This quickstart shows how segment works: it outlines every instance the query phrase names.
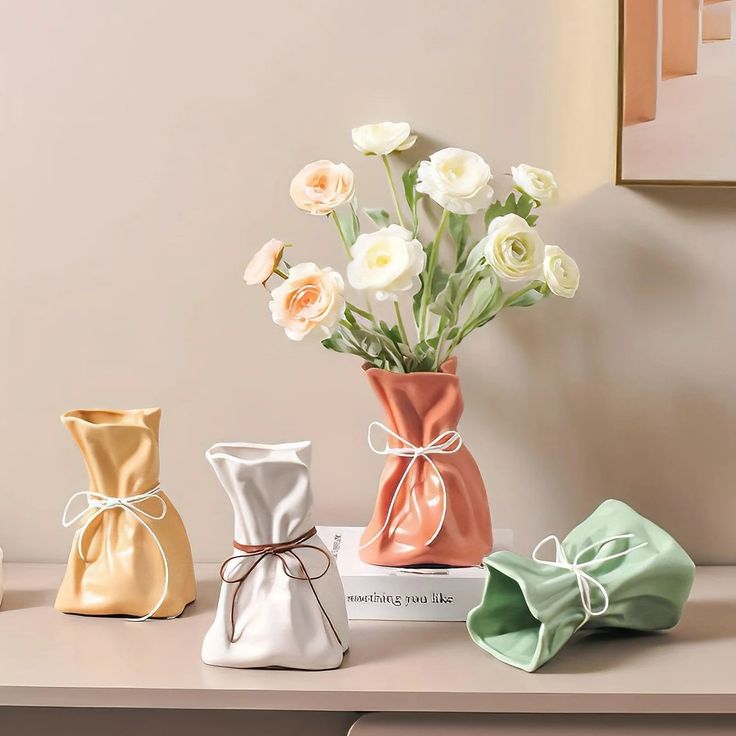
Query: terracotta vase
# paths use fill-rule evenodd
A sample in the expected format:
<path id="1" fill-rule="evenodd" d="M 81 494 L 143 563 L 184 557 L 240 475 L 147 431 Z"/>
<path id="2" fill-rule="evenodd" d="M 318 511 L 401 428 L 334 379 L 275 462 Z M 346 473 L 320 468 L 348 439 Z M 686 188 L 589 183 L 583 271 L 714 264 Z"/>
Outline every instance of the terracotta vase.
<path id="1" fill-rule="evenodd" d="M 372 448 L 386 457 L 373 515 L 361 538 L 360 558 L 366 563 L 389 566 L 424 566 L 428 565 L 467 566 L 479 565 L 492 548 L 491 518 L 485 486 L 476 463 L 457 431 L 464 404 L 454 357 L 443 364 L 439 372 L 401 374 L 364 366 L 366 374 L 383 407 L 386 425 L 372 426 Z"/>
<path id="2" fill-rule="evenodd" d="M 65 513 L 65 526 L 77 526 L 65 574 L 54 607 L 62 612 L 94 615 L 122 615 L 139 618 L 168 618 L 178 616 L 195 597 L 195 582 L 191 550 L 184 525 L 170 498 L 159 488 L 159 408 L 127 411 L 107 410 L 81 410 L 68 412 L 61 417 L 82 453 L 89 476 L 89 490 L 74 494 Z"/>

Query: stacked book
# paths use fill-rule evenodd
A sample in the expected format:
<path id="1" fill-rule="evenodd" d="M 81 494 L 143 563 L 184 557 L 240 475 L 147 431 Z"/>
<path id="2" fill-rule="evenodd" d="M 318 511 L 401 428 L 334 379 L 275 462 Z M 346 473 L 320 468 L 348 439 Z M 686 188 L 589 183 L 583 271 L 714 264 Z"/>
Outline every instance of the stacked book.
<path id="1" fill-rule="evenodd" d="M 393 568 L 370 565 L 362 562 L 358 556 L 361 527 L 324 527 L 317 527 L 320 536 L 337 561 L 345 592 L 349 619 L 437 621 L 464 621 L 468 612 L 481 601 L 486 573 L 482 566 L 466 568 Z M 512 530 L 494 530 L 494 550 L 511 549 L 513 542 Z"/>

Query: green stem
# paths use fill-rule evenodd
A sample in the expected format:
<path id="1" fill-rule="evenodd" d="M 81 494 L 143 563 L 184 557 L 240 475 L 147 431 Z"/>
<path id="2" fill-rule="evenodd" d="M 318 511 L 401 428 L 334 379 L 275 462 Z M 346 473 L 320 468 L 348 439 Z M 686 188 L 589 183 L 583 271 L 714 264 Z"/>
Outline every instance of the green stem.
<path id="1" fill-rule="evenodd" d="M 463 247 L 459 242 L 456 249 L 455 271 L 459 270 L 460 265 L 463 255 Z"/>
<path id="2" fill-rule="evenodd" d="M 349 260 L 352 260 L 351 247 L 346 237 L 336 212 L 333 210 L 330 214 L 335 224 Z M 377 324 L 375 318 L 372 313 L 372 306 L 368 297 L 366 299 L 367 311 L 362 310 L 358 310 L 353 306 L 353 310 L 370 320 L 375 325 Z"/>
<path id="3" fill-rule="evenodd" d="M 403 363 L 403 357 L 397 349 L 396 354 L 391 350 L 386 349 L 388 353 L 392 358 L 394 363 L 399 370 L 398 372 L 403 373 L 407 372 L 405 367 Z"/>
<path id="4" fill-rule="evenodd" d="M 445 355 L 443 357 L 438 351 L 438 355 L 442 356 L 438 359 L 438 366 L 442 364 L 448 360 L 452 355 L 459 344 L 464 338 L 462 329 L 460 329 L 455 337 L 450 344 Z"/>
<path id="5" fill-rule="evenodd" d="M 532 281 L 532 282 L 520 290 L 511 294 L 505 298 L 503 303 L 500 309 L 498 310 L 499 312 L 509 304 L 522 296 L 529 291 L 535 288 L 539 287 L 539 281 Z"/>
<path id="6" fill-rule="evenodd" d="M 374 329 L 374 333 L 381 343 L 381 352 L 391 360 L 401 373 L 407 373 L 403 362 L 403 357 L 399 350 L 391 340 Z M 348 339 L 352 344 L 360 349 L 359 345 L 352 333 L 352 326 L 348 328 L 349 335 Z M 367 361 L 374 365 L 373 360 L 375 358 L 364 353 Z"/>
<path id="7" fill-rule="evenodd" d="M 435 237 L 430 248 L 429 258 L 424 283 L 420 305 L 420 333 L 419 335 L 420 341 L 425 339 L 427 326 L 429 302 L 431 297 L 432 285 L 437 262 L 440 241 L 448 219 L 449 214 L 449 210 L 443 210 L 443 214 L 440 221 Z"/>
<path id="8" fill-rule="evenodd" d="M 337 216 L 336 212 L 333 210 L 329 215 L 332 219 L 335 224 L 349 260 L 352 260 L 350 246 Z"/>
<path id="9" fill-rule="evenodd" d="M 370 318 L 375 327 L 378 325 L 377 321 L 373 313 L 373 307 L 372 302 L 370 298 L 366 292 L 364 297 L 367 313 L 370 314 Z"/>
<path id="10" fill-rule="evenodd" d="M 397 322 L 402 339 L 405 345 L 409 346 L 408 336 L 406 331 L 398 301 L 394 301 L 393 303 L 395 314 L 396 314 Z"/>
<path id="11" fill-rule="evenodd" d="M 442 358 L 442 352 L 444 348 L 445 338 L 445 333 L 441 333 L 438 343 L 437 349 L 435 354 L 436 358 L 435 359 L 434 370 L 438 372 L 440 367 L 444 361 Z"/>
<path id="12" fill-rule="evenodd" d="M 388 155 L 384 154 L 381 157 L 384 165 L 397 215 L 399 223 L 402 227 L 406 227 L 404 222 L 400 206 L 397 192 L 390 166 Z"/>
<path id="13" fill-rule="evenodd" d="M 375 318 L 371 313 L 356 306 L 350 302 L 346 301 L 346 306 L 349 310 L 370 321 L 375 323 Z"/>
<path id="14" fill-rule="evenodd" d="M 435 370 L 439 370 L 440 365 L 444 362 L 441 357 L 446 339 L 446 318 L 442 315 L 438 327 L 438 334 L 439 336 L 438 343 L 435 354 Z"/>
<path id="15" fill-rule="evenodd" d="M 462 334 L 462 330 L 460 330 L 455 338 L 451 343 L 448 349 L 446 354 L 438 360 L 438 365 L 440 365 L 450 358 L 460 342 L 460 338 Z"/>
<path id="16" fill-rule="evenodd" d="M 272 273 L 280 277 L 285 280 L 289 277 L 283 272 L 280 269 L 276 268 Z"/>
<path id="17" fill-rule="evenodd" d="M 455 337 L 450 344 L 446 354 L 443 356 L 439 352 L 439 358 L 438 365 L 440 365 L 450 358 L 457 347 L 463 338 L 463 330 L 459 329 Z M 459 310 L 463 308 L 465 301 L 476 286 L 479 277 L 476 275 L 471 280 L 462 294 L 459 301 L 460 305 Z"/>
<path id="18" fill-rule="evenodd" d="M 494 316 L 498 314 L 510 303 L 519 298 L 529 291 L 540 286 L 538 281 L 534 281 L 525 287 L 507 296 L 499 308 L 494 314 Z M 441 360 L 440 364 L 450 358 L 452 354 L 462 340 L 467 336 L 462 328 L 451 343 L 446 354 Z M 471 286 L 466 292 L 463 297 L 463 302 L 472 289 L 473 282 L 471 282 Z"/>
<path id="19" fill-rule="evenodd" d="M 346 341 L 352 346 L 355 355 L 362 357 L 366 361 L 370 362 L 371 356 L 366 353 L 356 341 L 353 336 L 349 324 L 341 333 Z"/>
<path id="20" fill-rule="evenodd" d="M 367 309 L 363 309 L 359 308 L 350 302 L 346 301 L 346 307 L 360 316 L 368 320 L 375 326 L 377 326 L 377 322 L 375 317 L 372 312 L 372 305 L 369 298 L 367 296 L 366 301 Z"/>

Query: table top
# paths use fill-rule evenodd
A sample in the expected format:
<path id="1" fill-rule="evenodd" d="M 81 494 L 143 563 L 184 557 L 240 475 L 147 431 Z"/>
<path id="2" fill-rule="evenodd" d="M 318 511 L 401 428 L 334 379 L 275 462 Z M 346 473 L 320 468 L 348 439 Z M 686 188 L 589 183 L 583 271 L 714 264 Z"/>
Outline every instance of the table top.
<path id="1" fill-rule="evenodd" d="M 681 623 L 672 631 L 653 634 L 602 632 L 579 637 L 537 673 L 526 673 L 500 663 L 473 644 L 461 623 L 429 623 L 362 621 L 351 622 L 351 646 L 341 669 L 331 671 L 241 670 L 205 666 L 200 659 L 201 640 L 214 615 L 219 583 L 216 565 L 197 565 L 198 599 L 179 619 L 135 623 L 120 619 L 75 616 L 58 613 L 51 607 L 64 566 L 49 564 L 5 564 L 6 592 L 0 612 L 0 706 L 28 705 L 43 706 L 297 710 L 547 713 L 562 712 L 615 713 L 736 713 L 736 567 L 698 567 L 694 589 Z"/>

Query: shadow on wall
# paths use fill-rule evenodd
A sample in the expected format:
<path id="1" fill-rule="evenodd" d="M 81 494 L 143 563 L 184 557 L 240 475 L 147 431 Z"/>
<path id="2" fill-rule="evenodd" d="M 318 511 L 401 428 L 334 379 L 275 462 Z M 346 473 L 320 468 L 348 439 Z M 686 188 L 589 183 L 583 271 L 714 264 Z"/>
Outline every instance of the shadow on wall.
<path id="1" fill-rule="evenodd" d="M 533 508 L 541 492 L 545 497 L 544 532 L 567 533 L 571 517 L 580 521 L 607 497 L 620 498 L 670 531 L 700 563 L 736 561 L 734 548 L 725 543 L 736 509 L 733 479 L 736 475 L 736 389 L 733 275 L 736 271 L 736 221 L 723 224 L 724 242 L 699 242 L 698 221 L 722 218 L 724 212 L 736 213 L 736 191 L 672 190 L 614 190 L 621 218 L 611 211 L 612 191 L 607 185 L 546 217 L 541 233 L 554 232 L 554 218 L 576 223 L 578 241 L 569 247 L 582 267 L 582 288 L 574 301 L 553 300 L 527 314 L 512 309 L 479 337 L 495 366 L 476 359 L 462 363 L 465 395 L 484 410 L 482 421 L 491 425 L 497 441 L 508 434 L 510 446 L 524 448 L 522 459 L 536 467 L 513 470 L 512 484 L 532 474 L 533 482 L 509 489 L 495 487 L 493 472 L 487 474 L 492 508 L 513 514 L 511 507 Z M 534 539 L 521 538 L 517 550 L 524 553 Z M 524 520 L 511 518 L 515 527 L 524 533 Z M 489 438 L 489 455 L 500 451 Z M 529 496 L 517 504 L 515 493 Z"/>
<path id="2" fill-rule="evenodd" d="M 631 191 L 636 193 L 640 198 L 656 206 L 676 209 L 679 214 L 691 216 L 701 220 L 707 220 L 714 217 L 722 217 L 724 213 L 729 213 L 731 217 L 730 223 L 731 229 L 730 242 L 732 247 L 736 245 L 736 233 L 733 229 L 736 224 L 736 188 L 716 188 L 684 186 L 680 187 L 639 187 Z"/>

